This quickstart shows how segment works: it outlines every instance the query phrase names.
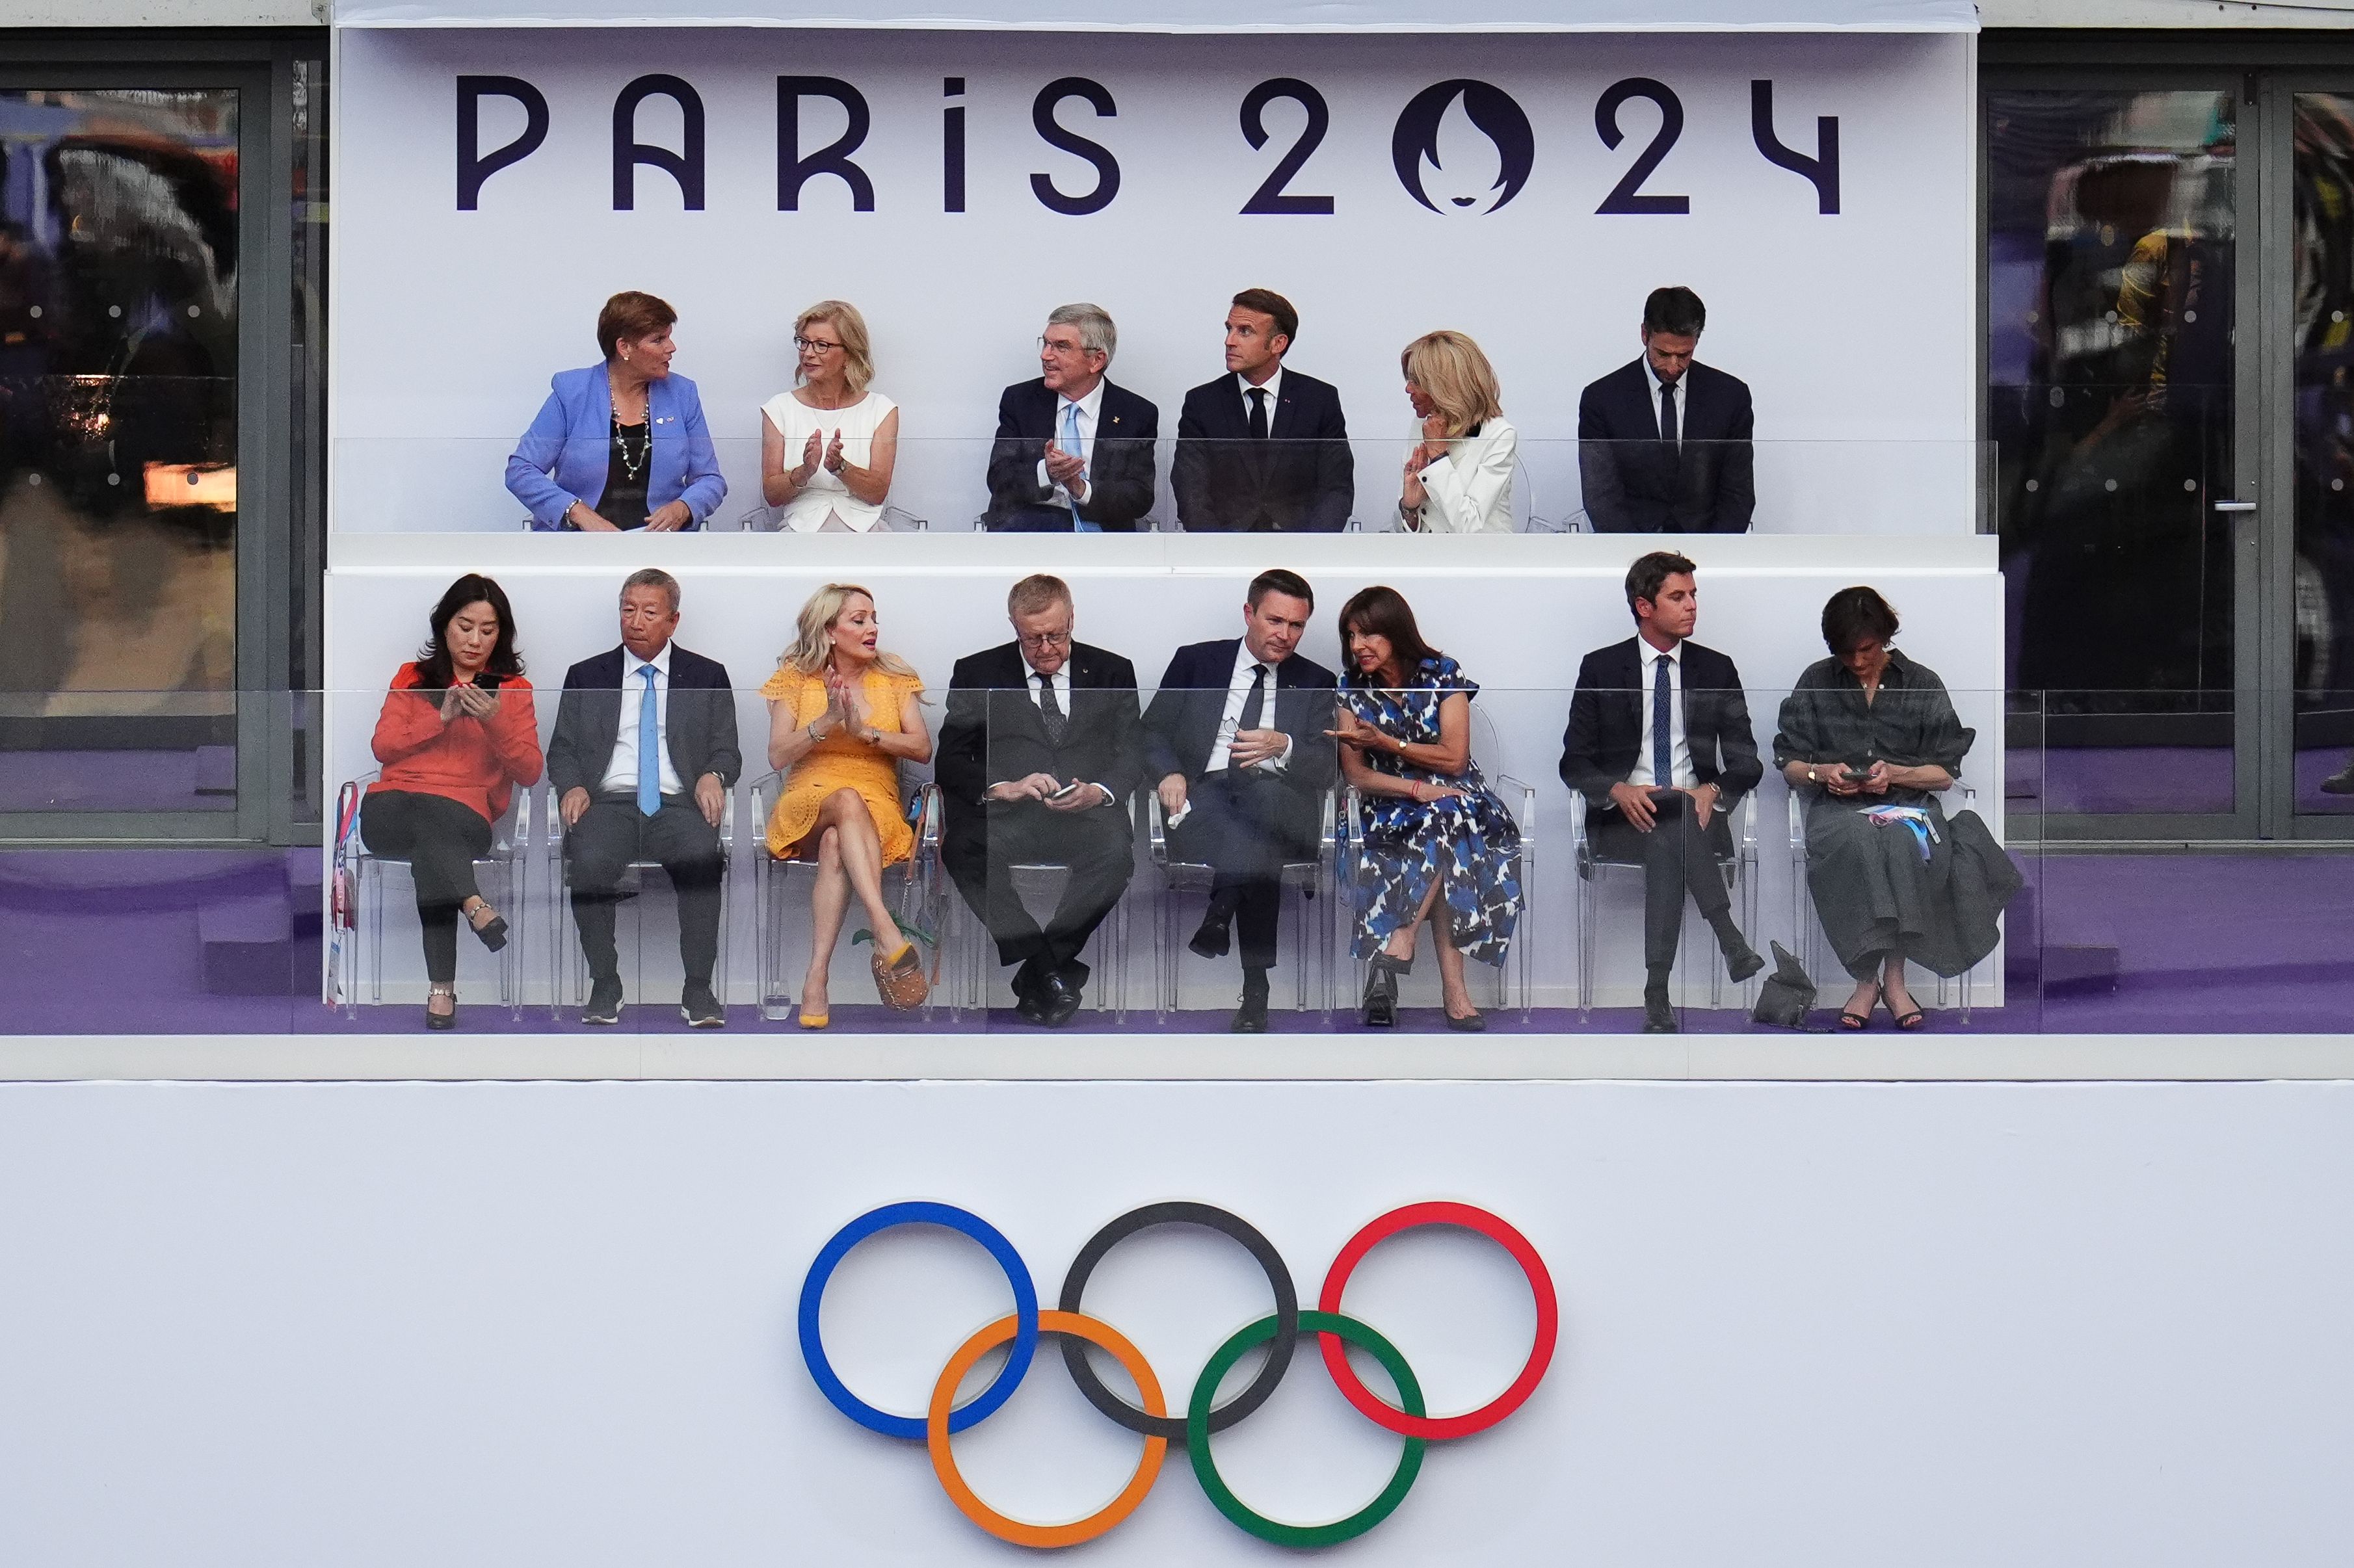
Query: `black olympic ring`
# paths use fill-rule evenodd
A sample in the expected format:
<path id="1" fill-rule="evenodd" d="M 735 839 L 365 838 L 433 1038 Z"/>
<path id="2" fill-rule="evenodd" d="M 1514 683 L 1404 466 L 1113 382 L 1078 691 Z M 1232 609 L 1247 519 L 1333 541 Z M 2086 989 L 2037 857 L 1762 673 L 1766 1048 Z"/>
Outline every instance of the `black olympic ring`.
<path id="1" fill-rule="evenodd" d="M 1066 1274 L 1058 1299 L 1061 1311 L 1078 1314 L 1087 1280 L 1114 1246 L 1140 1231 L 1164 1224 L 1191 1224 L 1214 1231 L 1234 1240 L 1248 1252 L 1265 1271 L 1275 1298 L 1275 1330 L 1259 1372 L 1241 1393 L 1209 1414 L 1208 1432 L 1222 1433 L 1255 1411 L 1271 1396 L 1285 1375 L 1297 1340 L 1299 1311 L 1294 1283 L 1278 1250 L 1255 1226 L 1231 1212 L 1198 1202 L 1171 1201 L 1139 1207 L 1108 1222 L 1081 1248 Z M 1129 1404 L 1104 1383 L 1087 1357 L 1087 1345 L 1076 1336 L 1062 1337 L 1062 1352 L 1074 1383 L 1097 1410 L 1129 1431 L 1182 1444 L 1187 1440 L 1187 1419 L 1182 1415 L 1155 1416 Z"/>

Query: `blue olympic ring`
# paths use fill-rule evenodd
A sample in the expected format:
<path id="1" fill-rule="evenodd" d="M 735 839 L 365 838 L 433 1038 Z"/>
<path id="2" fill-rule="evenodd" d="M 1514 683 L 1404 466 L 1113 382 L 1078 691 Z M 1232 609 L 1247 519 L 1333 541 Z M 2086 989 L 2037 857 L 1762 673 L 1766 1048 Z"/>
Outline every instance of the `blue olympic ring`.
<path id="1" fill-rule="evenodd" d="M 819 1388 L 836 1409 L 862 1425 L 885 1436 L 920 1442 L 926 1438 L 926 1418 L 892 1414 L 861 1400 L 848 1390 L 826 1359 L 820 1332 L 820 1313 L 824 1289 L 836 1267 L 857 1244 L 885 1230 L 909 1224 L 935 1224 L 961 1234 L 986 1248 L 1005 1273 L 1014 1295 L 1017 1330 L 1008 1360 L 995 1380 L 980 1395 L 950 1414 L 947 1427 L 951 1434 L 963 1432 L 1001 1408 L 1021 1383 L 1035 1353 L 1040 1330 L 1037 1296 L 1026 1265 L 1007 1238 L 986 1221 L 967 1210 L 937 1202 L 913 1201 L 879 1207 L 843 1226 L 818 1255 L 805 1279 L 799 1304 L 799 1336 L 803 1358 Z"/>

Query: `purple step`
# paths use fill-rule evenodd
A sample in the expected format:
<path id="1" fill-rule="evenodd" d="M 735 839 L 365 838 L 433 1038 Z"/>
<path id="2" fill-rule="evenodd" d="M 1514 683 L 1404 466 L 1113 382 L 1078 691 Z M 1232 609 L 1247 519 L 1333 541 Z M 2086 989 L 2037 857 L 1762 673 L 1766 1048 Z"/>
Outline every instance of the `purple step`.
<path id="1" fill-rule="evenodd" d="M 199 910 L 197 921 L 205 990 L 210 995 L 233 996 L 286 995 L 292 992 L 296 944 L 290 899 L 282 894 L 211 902 Z"/>

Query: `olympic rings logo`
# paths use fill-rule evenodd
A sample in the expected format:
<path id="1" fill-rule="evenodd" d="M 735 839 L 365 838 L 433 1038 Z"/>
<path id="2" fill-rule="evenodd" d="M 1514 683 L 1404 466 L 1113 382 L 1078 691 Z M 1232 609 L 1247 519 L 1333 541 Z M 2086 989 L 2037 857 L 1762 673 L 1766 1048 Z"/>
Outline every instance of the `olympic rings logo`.
<path id="1" fill-rule="evenodd" d="M 1182 1443 L 1205 1496 L 1231 1522 L 1260 1539 L 1298 1549 L 1328 1546 L 1363 1535 L 1395 1511 L 1418 1474 L 1426 1444 L 1477 1434 L 1506 1419 L 1530 1397 L 1548 1369 L 1558 1334 L 1558 1306 L 1550 1275 L 1533 1246 L 1512 1226 L 1486 1210 L 1458 1202 L 1428 1202 L 1400 1207 L 1367 1224 L 1341 1248 L 1326 1275 L 1315 1310 L 1302 1310 L 1287 1265 L 1261 1232 L 1228 1211 L 1193 1202 L 1161 1202 L 1134 1210 L 1105 1224 L 1083 1247 L 1064 1279 L 1057 1309 L 1041 1309 L 1029 1269 L 1003 1234 L 969 1211 L 938 1202 L 906 1202 L 880 1207 L 843 1226 L 812 1261 L 799 1299 L 799 1335 L 803 1359 L 816 1385 L 841 1414 L 881 1435 L 924 1442 L 945 1494 L 969 1520 L 997 1539 L 1038 1549 L 1076 1545 L 1108 1532 L 1136 1510 L 1156 1481 L 1170 1442 Z M 1528 1358 L 1511 1384 L 1487 1404 L 1453 1415 L 1431 1416 L 1409 1363 L 1384 1337 L 1341 1310 L 1349 1278 L 1372 1247 L 1403 1231 L 1433 1224 L 1466 1228 L 1501 1245 L 1521 1266 L 1534 1297 L 1537 1327 Z M 976 1241 L 994 1257 L 1012 1287 L 1016 1311 L 978 1329 L 947 1361 L 921 1418 L 884 1412 L 853 1394 L 832 1368 L 821 1340 L 820 1314 L 826 1284 L 852 1247 L 885 1230 L 914 1224 L 942 1226 Z M 1302 1335 L 1314 1335 L 1330 1377 L 1357 1412 L 1404 1440 L 1398 1465 L 1379 1496 L 1357 1511 L 1328 1524 L 1300 1525 L 1271 1519 L 1245 1505 L 1219 1477 L 1210 1440 L 1265 1404 L 1285 1375 Z M 1172 1414 L 1152 1367 L 1127 1337 L 1080 1310 L 1086 1283 L 1114 1245 L 1145 1229 L 1167 1224 L 1204 1226 L 1242 1245 L 1267 1275 L 1276 1311 L 1238 1330 L 1212 1353 L 1192 1388 L 1183 1414 Z M 1060 1337 L 1065 1366 L 1086 1399 L 1110 1420 L 1144 1439 L 1140 1464 L 1117 1498 L 1097 1512 L 1066 1524 L 1039 1524 L 1011 1518 L 980 1499 L 960 1475 L 949 1439 L 985 1420 L 1009 1400 L 1032 1366 L 1042 1334 Z M 1108 1388 L 1086 1357 L 1085 1344 L 1099 1346 L 1119 1362 L 1135 1384 L 1141 1408 Z M 1010 1357 L 990 1385 L 960 1407 L 953 1403 L 964 1379 L 988 1351 L 1011 1342 Z M 1368 1389 L 1346 1359 L 1351 1343 L 1367 1351 L 1389 1374 L 1401 1402 L 1394 1406 Z M 1264 1343 L 1267 1357 L 1250 1384 L 1223 1405 L 1213 1404 L 1223 1379 L 1246 1353 Z"/>

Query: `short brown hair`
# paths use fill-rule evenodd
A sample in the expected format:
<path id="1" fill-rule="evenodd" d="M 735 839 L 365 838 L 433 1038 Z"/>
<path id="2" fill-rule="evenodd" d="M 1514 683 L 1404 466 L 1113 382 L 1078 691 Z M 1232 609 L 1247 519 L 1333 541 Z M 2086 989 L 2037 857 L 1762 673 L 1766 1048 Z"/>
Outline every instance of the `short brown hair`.
<path id="1" fill-rule="evenodd" d="M 1646 599 L 1657 604 L 1659 593 L 1667 578 L 1674 575 L 1694 576 L 1696 572 L 1695 563 L 1680 554 L 1663 551 L 1649 553 L 1637 559 L 1629 568 L 1625 585 L 1630 613 L 1634 611 L 1638 599 Z"/>
<path id="2" fill-rule="evenodd" d="M 1057 603 L 1068 605 L 1073 602 L 1070 589 L 1064 580 L 1055 576 L 1040 573 L 1026 577 L 1013 584 L 1007 596 L 1008 617 L 1037 613 Z"/>
<path id="3" fill-rule="evenodd" d="M 676 324 L 677 313 L 661 298 L 639 291 L 624 291 L 610 296 L 600 311 L 597 324 L 597 337 L 605 360 L 614 359 L 620 342 L 640 340 Z"/>
<path id="4" fill-rule="evenodd" d="M 1411 608 L 1402 595 L 1389 587 L 1377 585 L 1361 590 L 1346 602 L 1340 613 L 1338 626 L 1346 652 L 1346 640 L 1352 629 L 1363 634 L 1384 637 L 1390 644 L 1403 681 L 1413 676 L 1424 662 L 1439 655 L 1423 638 Z"/>
<path id="5" fill-rule="evenodd" d="M 1267 315 L 1273 319 L 1275 333 L 1287 338 L 1286 352 L 1296 338 L 1299 318 L 1297 311 L 1285 297 L 1269 290 L 1255 287 L 1245 290 L 1232 298 L 1231 305 Z"/>
<path id="6" fill-rule="evenodd" d="M 1896 637 L 1900 622 L 1895 609 L 1873 588 L 1865 585 L 1840 589 L 1827 600 L 1821 617 L 1821 631 L 1829 652 L 1837 656 L 1846 654 L 1864 641 L 1877 641 L 1884 645 Z"/>
<path id="7" fill-rule="evenodd" d="M 1312 589 L 1305 579 L 1288 569 L 1273 568 L 1259 573 L 1250 583 L 1246 597 L 1246 605 L 1255 609 L 1268 593 L 1273 592 L 1299 599 L 1307 603 L 1312 611 L 1314 603 Z"/>

